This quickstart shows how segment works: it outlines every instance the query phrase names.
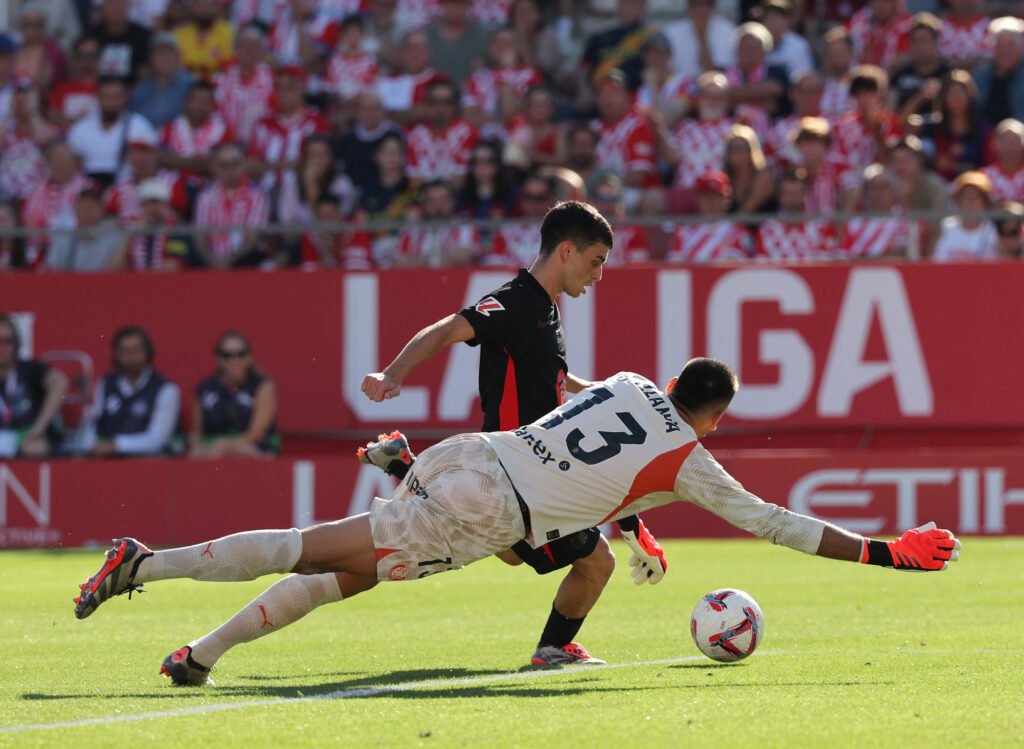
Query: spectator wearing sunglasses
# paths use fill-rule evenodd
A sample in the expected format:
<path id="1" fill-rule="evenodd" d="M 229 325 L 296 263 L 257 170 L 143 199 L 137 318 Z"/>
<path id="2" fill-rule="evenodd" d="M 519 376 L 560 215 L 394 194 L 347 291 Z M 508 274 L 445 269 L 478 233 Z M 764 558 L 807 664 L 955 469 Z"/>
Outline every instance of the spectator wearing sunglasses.
<path id="1" fill-rule="evenodd" d="M 232 457 L 255 458 L 272 457 L 280 452 L 281 442 L 276 423 L 277 398 L 275 384 L 257 366 L 253 359 L 249 340 L 242 332 L 228 331 L 221 336 L 214 350 L 217 360 L 217 372 L 201 382 L 197 388 L 191 428 L 191 456 L 205 458 L 225 458 Z"/>
<path id="2" fill-rule="evenodd" d="M 1021 260 L 1024 256 L 1024 205 L 1015 201 L 1006 201 L 996 205 L 996 209 L 1010 215 L 995 220 L 997 236 L 997 257 L 1002 260 Z"/>

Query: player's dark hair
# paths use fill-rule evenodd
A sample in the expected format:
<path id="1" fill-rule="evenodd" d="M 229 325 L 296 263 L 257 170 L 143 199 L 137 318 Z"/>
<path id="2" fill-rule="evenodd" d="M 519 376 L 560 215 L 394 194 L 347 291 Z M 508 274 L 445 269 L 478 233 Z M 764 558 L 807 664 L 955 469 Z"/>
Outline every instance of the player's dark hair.
<path id="1" fill-rule="evenodd" d="M 729 365 L 719 360 L 708 358 L 694 358 L 687 362 L 668 394 L 673 403 L 693 414 L 699 414 L 711 408 L 728 406 L 738 390 L 738 379 Z"/>
<path id="2" fill-rule="evenodd" d="M 596 243 L 602 243 L 610 249 L 613 245 L 613 231 L 607 220 L 591 205 L 577 201 L 563 201 L 554 205 L 546 214 L 541 227 L 541 238 L 540 255 L 546 257 L 551 255 L 559 244 L 567 240 L 572 242 L 579 250 Z"/>
<path id="3" fill-rule="evenodd" d="M 146 330 L 140 326 L 134 325 L 127 325 L 117 330 L 112 340 L 112 349 L 115 354 L 120 344 L 125 338 L 134 337 L 138 337 L 143 343 L 146 353 L 146 358 L 147 364 L 152 364 L 155 356 L 155 348 L 151 338 Z"/>
<path id="4" fill-rule="evenodd" d="M 20 333 L 12 317 L 7 314 L 0 314 L 0 325 L 6 325 L 12 332 L 14 348 L 14 358 L 16 362 L 19 358 L 19 354 L 21 347 Z"/>

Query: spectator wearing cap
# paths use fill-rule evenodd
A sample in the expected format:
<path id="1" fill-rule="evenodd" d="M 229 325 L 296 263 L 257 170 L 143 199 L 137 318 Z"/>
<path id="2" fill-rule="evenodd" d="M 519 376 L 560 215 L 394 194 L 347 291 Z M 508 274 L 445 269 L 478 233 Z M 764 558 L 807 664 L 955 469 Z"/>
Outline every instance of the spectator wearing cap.
<path id="1" fill-rule="evenodd" d="M 143 231 L 126 236 L 111 263 L 111 268 L 119 270 L 143 271 L 175 271 L 194 264 L 197 260 L 191 238 L 174 230 L 178 223 L 177 215 L 171 206 L 172 189 L 165 181 L 158 178 L 150 178 L 141 182 L 137 190 L 141 208 L 141 215 L 133 227 Z"/>
<path id="2" fill-rule="evenodd" d="M 46 121 L 39 112 L 37 88 L 31 79 L 23 77 L 17 79 L 8 115 L 0 118 L 0 195 L 22 200 L 26 198 L 46 180 L 46 165 L 41 149 L 56 135 L 56 129 Z"/>
<path id="3" fill-rule="evenodd" d="M 271 113 L 274 89 L 274 76 L 272 67 L 265 61 L 267 54 L 267 42 L 265 33 L 258 25 L 248 25 L 240 30 L 235 41 L 235 60 L 213 76 L 218 109 L 241 143 L 248 143 L 256 124 Z"/>
<path id="4" fill-rule="evenodd" d="M 745 260 L 753 254 L 753 240 L 748 230 L 726 216 L 732 200 L 732 188 L 728 177 L 723 171 L 711 170 L 699 176 L 695 182 L 697 213 L 706 220 L 700 223 L 677 225 L 673 231 L 670 248 L 665 260 L 681 263 L 703 263 L 724 260 Z"/>
<path id="5" fill-rule="evenodd" d="M 450 78 L 461 88 L 466 84 L 472 71 L 486 60 L 489 43 L 489 34 L 485 26 L 469 18 L 470 0 L 440 0 L 441 14 L 424 29 L 430 53 L 431 65 L 440 73 Z"/>
<path id="6" fill-rule="evenodd" d="M 11 98 L 14 88 L 14 82 L 16 78 L 14 56 L 17 49 L 17 43 L 10 35 L 0 32 L 0 117 L 4 116 L 9 112 Z"/>
<path id="7" fill-rule="evenodd" d="M 735 63 L 734 38 L 737 25 L 717 12 L 715 0 L 688 0 L 688 18 L 665 25 L 664 32 L 671 42 L 672 48 L 671 68 L 677 73 L 692 80 L 708 70 L 722 70 Z"/>
<path id="8" fill-rule="evenodd" d="M 218 0 L 188 0 L 189 21 L 177 27 L 173 32 L 180 50 L 182 65 L 198 78 L 208 78 L 233 59 L 235 30 L 231 24 L 221 16 Z"/>
<path id="9" fill-rule="evenodd" d="M 142 205 L 140 195 L 140 189 L 143 182 L 155 178 L 165 183 L 171 191 L 171 201 L 175 210 L 186 216 L 189 211 L 189 191 L 184 180 L 178 177 L 174 172 L 160 168 L 161 155 L 156 137 L 138 137 L 128 142 L 126 149 L 126 167 L 121 177 L 106 193 L 105 210 L 123 225 L 136 222 L 142 218 Z"/>
<path id="10" fill-rule="evenodd" d="M 847 24 L 853 45 L 856 63 L 863 65 L 876 65 L 888 72 L 895 69 L 904 62 L 907 52 L 911 19 L 906 10 L 903 0 L 869 0 L 866 6 L 854 13 Z"/>
<path id="11" fill-rule="evenodd" d="M 400 50 L 398 68 L 389 75 L 378 78 L 377 89 L 389 117 L 405 125 L 417 124 L 426 117 L 427 88 L 436 81 L 444 80 L 444 76 L 430 66 L 430 51 L 426 35 L 422 30 L 412 30 L 403 36 Z"/>
<path id="12" fill-rule="evenodd" d="M 243 152 L 238 145 L 227 143 L 217 148 L 213 160 L 213 182 L 199 194 L 196 203 L 194 222 L 199 227 L 262 227 L 269 221 L 269 204 L 265 191 L 252 185 L 246 176 Z M 257 233 L 235 228 L 229 231 L 198 235 L 197 249 L 205 264 L 215 268 L 260 266 L 266 258 L 260 244 L 260 237 Z"/>
<path id="13" fill-rule="evenodd" d="M 82 160 L 85 173 L 104 186 L 112 185 L 122 167 L 127 143 L 138 138 L 155 138 L 156 133 L 149 121 L 142 115 L 129 109 L 127 84 L 119 77 L 105 77 L 100 79 L 97 89 L 99 108 L 97 112 L 82 118 L 72 126 L 68 133 L 67 142 Z"/>
<path id="14" fill-rule="evenodd" d="M 498 139 L 504 141 L 507 137 L 507 124 L 521 113 L 526 95 L 530 88 L 541 84 L 543 80 L 539 71 L 525 64 L 520 55 L 515 42 L 515 32 L 508 28 L 501 28 L 492 32 L 487 54 L 487 64 L 472 73 L 465 88 L 462 101 L 466 120 L 481 130 L 481 137 Z"/>
<path id="15" fill-rule="evenodd" d="M 864 170 L 862 185 L 860 189 L 861 202 L 856 209 L 872 215 L 853 217 L 845 222 L 839 248 L 844 255 L 851 258 L 874 258 L 886 256 L 905 256 L 910 242 L 910 221 L 903 216 L 899 203 L 896 199 L 897 178 L 881 164 L 875 163 Z"/>
<path id="16" fill-rule="evenodd" d="M 89 182 L 80 191 L 74 208 L 77 232 L 55 235 L 42 266 L 45 271 L 55 272 L 91 272 L 109 270 L 115 268 L 114 260 L 125 240 L 125 236 L 118 228 L 112 219 L 107 218 L 103 204 L 103 190 L 97 183 Z"/>
<path id="17" fill-rule="evenodd" d="M 325 52 L 334 48 L 340 37 L 340 23 L 329 15 L 319 10 L 316 0 L 288 0 L 287 6 L 274 21 L 271 32 L 270 41 L 271 50 L 278 60 L 296 61 L 302 58 L 305 50 L 314 45 Z"/>
<path id="18" fill-rule="evenodd" d="M 982 110 L 988 123 L 997 123 L 1008 118 L 1024 120 L 1024 19 L 1008 16 L 992 20 L 988 32 L 993 51 L 992 62 L 977 66 L 972 73 L 978 87 Z"/>
<path id="19" fill-rule="evenodd" d="M 953 201 L 956 207 L 956 214 L 942 219 L 941 231 L 932 256 L 934 260 L 946 262 L 995 259 L 997 255 L 998 237 L 993 220 L 979 215 L 992 209 L 992 185 L 987 176 L 977 170 L 962 173 L 953 183 Z"/>
<path id="20" fill-rule="evenodd" d="M 892 108 L 898 111 L 903 120 L 912 115 L 925 115 L 930 110 L 935 97 L 938 93 L 942 78 L 950 71 L 950 66 L 941 56 L 939 50 L 939 36 L 943 23 L 931 13 L 920 13 L 913 16 L 909 34 L 908 61 L 891 76 L 891 88 L 893 97 Z"/>
<path id="21" fill-rule="evenodd" d="M 789 78 L 808 70 L 814 70 L 815 64 L 811 47 L 806 38 L 792 29 L 794 18 L 793 6 L 790 0 L 767 0 L 761 4 L 762 22 L 772 35 L 773 46 L 766 59 L 766 64 L 779 66 L 784 69 Z"/>
<path id="22" fill-rule="evenodd" d="M 730 101 L 734 106 L 733 115 L 737 121 L 751 126 L 760 135 L 766 133 L 774 116 L 788 113 L 789 102 L 786 96 L 789 77 L 784 67 L 767 63 L 767 56 L 773 48 L 772 35 L 764 25 L 756 22 L 747 22 L 738 28 L 736 34 L 736 63 L 726 69 L 725 74 L 728 80 Z"/>
<path id="23" fill-rule="evenodd" d="M 996 219 L 995 223 L 998 237 L 997 254 L 1000 260 L 1021 260 L 1024 255 L 1024 205 L 1016 201 L 1005 201 L 996 205 L 996 210 L 1009 215 Z"/>
<path id="24" fill-rule="evenodd" d="M 825 87 L 822 95 L 821 110 L 823 116 L 836 119 L 853 109 L 853 101 L 850 96 L 848 76 L 853 66 L 853 44 L 848 31 L 845 27 L 838 26 L 825 33 L 821 67 L 822 73 L 825 79 Z"/>
<path id="25" fill-rule="evenodd" d="M 657 141 L 655 131 L 647 117 L 640 113 L 634 106 L 626 75 L 618 69 L 606 73 L 596 84 L 599 137 L 596 154 L 598 167 L 618 174 L 625 184 L 627 212 L 631 213 L 638 209 L 647 189 L 656 187 L 658 183 L 657 162 Z"/>
<path id="26" fill-rule="evenodd" d="M 45 34 L 56 41 L 64 50 L 70 49 L 82 33 L 82 25 L 74 0 L 5 0 L 7 7 L 6 26 L 12 29 L 20 28 L 20 21 L 25 12 L 31 8 L 41 12 L 45 20 Z M 5 24 L 0 19 L 0 28 Z"/>
<path id="27" fill-rule="evenodd" d="M 469 154 L 479 138 L 475 128 L 459 116 L 459 89 L 454 83 L 444 80 L 434 82 L 429 88 L 427 96 L 427 120 L 411 128 L 408 132 L 408 169 L 410 177 L 426 182 L 437 180 L 448 180 L 456 189 L 460 187 L 467 171 Z"/>
<path id="28" fill-rule="evenodd" d="M 656 30 L 646 25 L 646 0 L 617 0 L 616 7 L 617 26 L 587 38 L 580 66 L 593 85 L 601 81 L 616 69 L 624 74 L 626 86 L 630 92 L 636 91 L 642 83 L 643 61 L 642 51 L 646 41 Z"/>
<path id="29" fill-rule="evenodd" d="M 101 48 L 99 64 L 99 73 L 101 77 L 117 77 L 129 83 L 134 83 L 147 62 L 149 54 L 151 32 L 145 27 L 131 21 L 129 15 L 129 0 L 102 0 L 99 13 L 99 22 L 89 30 L 89 35 L 98 39 Z"/>
<path id="30" fill-rule="evenodd" d="M 947 11 L 943 20 L 939 46 L 939 54 L 954 67 L 971 70 L 979 64 L 991 59 L 992 51 L 988 37 L 990 18 L 983 12 L 981 0 L 946 0 Z"/>
<path id="31" fill-rule="evenodd" d="M 809 217 L 805 212 L 807 183 L 806 174 L 801 168 L 785 172 L 779 178 L 776 186 L 779 216 L 766 221 L 757 228 L 756 255 L 775 261 L 811 260 L 832 256 L 835 234 L 832 224 L 827 220 Z"/>
<path id="32" fill-rule="evenodd" d="M 174 34 L 167 32 L 161 32 L 153 35 L 150 52 L 150 75 L 146 80 L 135 87 L 131 97 L 131 109 L 144 116 L 155 129 L 159 130 L 179 116 L 182 110 L 186 96 L 196 79 L 190 72 L 183 67 L 178 41 Z"/>
<path id="33" fill-rule="evenodd" d="M 275 83 L 276 111 L 259 121 L 255 127 L 248 144 L 247 154 L 250 172 L 263 179 L 263 185 L 268 189 L 277 184 L 281 172 L 294 167 L 299 158 L 303 141 L 311 135 L 328 131 L 327 124 L 315 109 L 306 105 L 304 95 L 305 71 L 297 65 L 283 64 L 275 70 Z"/>
<path id="34" fill-rule="evenodd" d="M 830 214 L 845 206 L 843 199 L 844 185 L 848 184 L 843 167 L 836 159 L 830 158 L 831 128 L 827 120 L 821 117 L 806 117 L 801 119 L 790 135 L 796 155 L 791 168 L 801 167 L 805 172 L 807 185 L 805 206 L 807 213 L 813 215 Z"/>
<path id="35" fill-rule="evenodd" d="M 68 145 L 61 140 L 54 140 L 47 144 L 44 153 L 46 160 L 48 179 L 25 200 L 21 207 L 21 223 L 24 228 L 40 229 L 49 228 L 73 228 L 76 223 L 74 206 L 87 181 L 80 171 L 80 161 Z M 44 258 L 51 239 L 46 235 L 35 235 L 29 239 L 26 245 L 26 264 L 31 267 L 37 267 Z"/>
<path id="36" fill-rule="evenodd" d="M 1020 202 L 1024 201 L 1024 124 L 1017 120 L 1008 119 L 999 123 L 995 129 L 993 140 L 994 162 L 980 170 L 991 180 L 993 186 L 992 195 L 995 201 L 1011 201 Z"/>
<path id="37" fill-rule="evenodd" d="M 180 173 L 186 180 L 210 173 L 209 161 L 213 151 L 221 144 L 237 140 L 223 116 L 217 111 L 213 85 L 206 81 L 200 80 L 192 83 L 185 98 L 183 112 L 163 128 L 161 139 L 165 152 L 163 162 L 166 167 Z"/>
<path id="38" fill-rule="evenodd" d="M 67 58 L 59 42 L 47 34 L 46 6 L 32 1 L 22 8 L 19 24 L 21 39 L 15 58 L 15 64 L 18 75 L 29 78 L 41 91 L 48 92 L 55 85 L 64 80 L 67 75 Z"/>
<path id="39" fill-rule="evenodd" d="M 100 47 L 98 40 L 89 36 L 83 36 L 76 40 L 72 48 L 70 60 L 70 74 L 68 78 L 56 86 L 51 93 L 48 108 L 49 115 L 53 123 L 64 131 L 84 116 L 98 111 L 97 87 L 98 79 Z"/>

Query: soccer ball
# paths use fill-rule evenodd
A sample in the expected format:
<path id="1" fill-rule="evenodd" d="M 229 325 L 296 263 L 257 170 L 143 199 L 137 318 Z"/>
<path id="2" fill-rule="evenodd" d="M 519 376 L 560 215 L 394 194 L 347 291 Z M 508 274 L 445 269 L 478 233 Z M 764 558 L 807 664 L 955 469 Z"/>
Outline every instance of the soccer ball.
<path id="1" fill-rule="evenodd" d="M 708 657 L 721 662 L 732 662 L 745 658 L 754 652 L 764 635 L 764 620 L 760 607 L 750 595 L 740 590 L 732 589 L 720 589 L 707 594 L 696 604 L 691 617 L 691 634 L 696 645 Z"/>

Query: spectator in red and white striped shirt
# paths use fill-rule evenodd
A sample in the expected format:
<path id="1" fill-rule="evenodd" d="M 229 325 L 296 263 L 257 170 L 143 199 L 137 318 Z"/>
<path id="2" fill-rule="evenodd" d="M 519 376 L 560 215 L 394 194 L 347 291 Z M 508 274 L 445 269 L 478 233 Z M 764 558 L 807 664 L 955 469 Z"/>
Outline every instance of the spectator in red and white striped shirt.
<path id="1" fill-rule="evenodd" d="M 771 125 L 764 142 L 765 155 L 771 165 L 778 168 L 787 169 L 800 165 L 800 156 L 796 149 L 793 137 L 800 126 L 801 120 L 806 117 L 822 117 L 821 105 L 824 88 L 824 78 L 815 70 L 806 70 L 793 77 L 789 91 L 789 98 L 793 106 L 793 113 L 787 116 L 776 118 Z"/>
<path id="2" fill-rule="evenodd" d="M 183 113 L 165 126 L 162 135 L 162 143 L 166 151 L 164 162 L 167 167 L 180 172 L 186 177 L 193 175 L 208 175 L 210 171 L 210 156 L 215 149 L 224 143 L 235 140 L 234 134 L 221 114 L 216 111 L 216 103 L 213 85 L 205 81 L 198 81 L 193 84 L 185 98 Z"/>
<path id="3" fill-rule="evenodd" d="M 983 14 L 981 0 L 946 0 L 947 12 L 945 16 L 939 43 L 939 50 L 943 58 L 954 67 L 968 69 L 991 58 L 992 52 L 988 37 L 990 18 Z"/>
<path id="4" fill-rule="evenodd" d="M 597 103 L 599 140 L 596 153 L 598 166 L 610 170 L 622 179 L 626 189 L 625 198 L 628 213 L 634 211 L 639 205 L 645 189 L 656 186 L 658 182 L 656 158 L 657 154 L 656 134 L 648 118 L 635 108 L 625 72 L 614 68 L 595 83 Z"/>
<path id="5" fill-rule="evenodd" d="M 863 178 L 861 211 L 872 214 L 890 214 L 885 215 L 859 216 L 848 220 L 845 225 L 843 238 L 839 245 L 840 251 L 849 257 L 860 258 L 905 255 L 910 241 L 910 222 L 903 215 L 896 194 L 897 179 L 880 164 L 873 164 L 864 171 Z"/>
<path id="6" fill-rule="evenodd" d="M 138 221 L 142 215 L 142 208 L 139 190 L 142 182 L 156 178 L 171 190 L 170 205 L 182 216 L 188 218 L 190 211 L 190 195 L 185 183 L 175 172 L 160 168 L 159 164 L 161 155 L 155 138 L 140 138 L 129 141 L 126 145 L 126 158 L 129 172 L 106 192 L 104 208 L 107 213 L 115 216 L 122 225 Z"/>
<path id="7" fill-rule="evenodd" d="M 281 170 L 292 168 L 299 158 L 303 141 L 311 134 L 327 131 L 327 124 L 314 108 L 306 106 L 304 96 L 305 73 L 301 67 L 285 63 L 275 70 L 275 91 L 277 110 L 257 123 L 248 145 L 247 153 L 250 171 L 257 176 L 264 176 L 264 187 L 268 189 L 276 183 Z"/>
<path id="8" fill-rule="evenodd" d="M 897 115 L 887 108 L 888 88 L 888 75 L 878 66 L 862 65 L 851 71 L 850 94 L 855 103 L 855 110 L 841 117 L 832 128 L 835 155 L 845 169 L 854 175 L 862 173 L 863 169 L 884 156 L 888 141 L 897 139 L 902 133 L 902 125 Z"/>
<path id="9" fill-rule="evenodd" d="M 853 65 L 853 44 L 848 31 L 845 27 L 837 26 L 826 33 L 824 39 L 825 44 L 822 56 L 822 72 L 825 78 L 825 83 L 821 105 L 822 114 L 827 117 L 836 118 L 850 111 L 853 107 L 853 102 L 850 97 L 847 77 Z"/>
<path id="10" fill-rule="evenodd" d="M 482 137 L 497 137 L 505 139 L 507 122 L 522 111 L 523 102 L 529 89 L 542 83 L 542 76 L 537 70 L 524 64 L 517 49 L 515 32 L 507 27 L 493 31 L 488 49 L 488 64 L 472 73 L 467 82 L 462 102 L 466 119 L 481 130 Z"/>
<path id="11" fill-rule="evenodd" d="M 625 208 L 624 187 L 621 179 L 616 175 L 609 174 L 598 180 L 592 191 L 591 201 L 598 210 L 614 227 L 614 247 L 608 257 L 607 264 L 611 266 L 620 266 L 650 261 L 651 254 L 648 234 L 645 226 L 628 223 Z"/>
<path id="12" fill-rule="evenodd" d="M 243 152 L 239 146 L 230 143 L 218 147 L 213 160 L 214 182 L 198 196 L 195 213 L 195 224 L 200 227 L 235 226 L 263 227 L 269 219 L 269 205 L 264 191 L 252 185 L 245 176 Z M 198 237 L 197 248 L 206 264 L 216 268 L 254 266 L 262 265 L 266 258 L 260 248 L 260 235 L 239 228 L 225 233 L 205 234 Z"/>
<path id="13" fill-rule="evenodd" d="M 419 221 L 403 231 L 400 235 L 394 264 L 399 267 L 433 267 L 467 265 L 473 262 L 479 253 L 479 240 L 475 227 L 457 222 L 455 211 L 455 195 L 450 185 L 443 181 L 436 181 L 427 185 L 423 191 L 422 215 Z"/>
<path id="14" fill-rule="evenodd" d="M 21 207 L 21 225 L 26 228 L 70 228 L 75 226 L 76 219 L 74 209 L 75 203 L 87 180 L 80 170 L 80 161 L 67 143 L 57 140 L 49 142 L 45 150 L 45 155 L 49 177 L 47 181 L 30 194 Z M 51 239 L 45 236 L 34 236 L 26 243 L 26 265 L 36 267 L 43 259 Z"/>
<path id="15" fill-rule="evenodd" d="M 295 60 L 300 58 L 304 46 L 311 41 L 324 49 L 331 49 L 337 44 L 340 34 L 340 25 L 335 19 L 318 9 L 316 0 L 289 0 L 287 9 L 275 20 L 271 33 L 270 42 L 271 50 L 279 60 Z"/>
<path id="16" fill-rule="evenodd" d="M 343 21 L 340 28 L 340 40 L 331 54 L 327 63 L 326 82 L 328 93 L 347 105 L 360 94 L 371 91 L 375 88 L 378 75 L 377 56 L 364 50 L 364 23 L 361 16 L 351 15 Z"/>
<path id="17" fill-rule="evenodd" d="M 829 157 L 829 150 L 831 143 L 831 129 L 827 120 L 821 117 L 802 118 L 797 129 L 790 134 L 799 157 L 798 162 L 807 175 L 807 191 L 806 210 L 808 214 L 815 215 L 829 214 L 845 206 L 843 198 L 845 169 L 837 160 Z"/>
<path id="18" fill-rule="evenodd" d="M 536 249 L 540 241 L 540 228 L 544 217 L 555 201 L 555 185 L 553 180 L 538 173 L 532 173 L 524 180 L 520 194 L 520 200 L 523 217 L 532 220 L 522 223 L 511 223 L 503 224 L 494 235 L 490 250 L 481 260 L 483 266 L 513 269 L 530 266 L 536 256 Z"/>
<path id="19" fill-rule="evenodd" d="M 254 25 L 243 28 L 236 37 L 234 62 L 214 76 L 218 108 L 232 130 L 243 144 L 247 144 L 257 123 L 270 114 L 274 90 L 274 75 L 271 66 L 264 61 L 267 54 L 266 36 L 260 27 Z"/>
<path id="20" fill-rule="evenodd" d="M 50 95 L 48 110 L 51 121 L 63 130 L 69 127 L 81 117 L 98 111 L 97 86 L 99 75 L 99 67 L 100 43 L 95 37 L 82 36 L 74 43 L 70 63 L 70 77 L 57 85 Z"/>
<path id="21" fill-rule="evenodd" d="M 697 179 L 695 184 L 697 208 L 701 217 L 719 219 L 715 221 L 677 226 L 673 233 L 671 247 L 666 257 L 669 262 L 701 263 L 723 260 L 740 260 L 749 258 L 754 250 L 753 240 L 746 228 L 727 218 L 727 212 L 732 199 L 732 191 L 728 176 L 722 171 L 709 171 Z"/>
<path id="22" fill-rule="evenodd" d="M 440 80 L 429 85 L 427 102 L 428 120 L 409 129 L 408 136 L 408 172 L 410 177 L 426 182 L 441 179 L 449 181 L 456 189 L 460 187 L 467 171 L 469 153 L 478 140 L 477 131 L 472 125 L 459 117 L 459 96 L 458 87 L 450 81 Z"/>
<path id="23" fill-rule="evenodd" d="M 806 195 L 806 173 L 800 169 L 783 173 L 777 184 L 777 193 L 780 217 L 768 220 L 759 226 L 757 233 L 757 255 L 774 260 L 806 260 L 830 257 L 833 253 L 834 230 L 830 222 L 814 218 L 808 218 L 805 213 Z"/>
<path id="24" fill-rule="evenodd" d="M 1013 119 L 1005 119 L 997 125 L 993 141 L 995 161 L 981 170 L 991 180 L 993 188 L 993 199 L 997 201 L 1009 201 L 1024 202 L 1024 123 Z"/>
<path id="25" fill-rule="evenodd" d="M 907 13 L 902 0 L 870 0 L 867 6 L 853 14 L 849 21 L 848 26 L 857 62 L 861 64 L 876 65 L 887 71 L 891 71 L 904 62 L 909 42 L 910 17 Z"/>

